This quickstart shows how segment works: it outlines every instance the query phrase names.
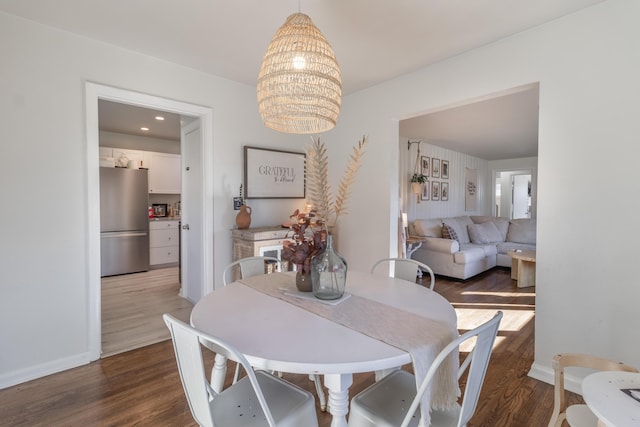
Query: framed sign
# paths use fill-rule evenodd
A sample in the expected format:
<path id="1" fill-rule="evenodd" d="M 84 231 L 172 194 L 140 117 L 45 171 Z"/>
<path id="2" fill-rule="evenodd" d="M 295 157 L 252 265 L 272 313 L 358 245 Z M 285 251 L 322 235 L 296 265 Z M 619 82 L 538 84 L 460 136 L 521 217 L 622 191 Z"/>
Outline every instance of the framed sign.
<path id="1" fill-rule="evenodd" d="M 245 198 L 249 199 L 256 198 L 305 198 L 305 154 L 301 153 L 245 146 L 244 151 L 244 178 Z"/>

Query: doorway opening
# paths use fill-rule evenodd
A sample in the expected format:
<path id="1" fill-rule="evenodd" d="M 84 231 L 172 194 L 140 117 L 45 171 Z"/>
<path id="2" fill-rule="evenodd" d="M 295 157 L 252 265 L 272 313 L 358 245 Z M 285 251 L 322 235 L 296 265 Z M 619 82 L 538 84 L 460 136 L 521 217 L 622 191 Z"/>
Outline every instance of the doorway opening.
<path id="1" fill-rule="evenodd" d="M 212 290 L 213 279 L 213 200 L 206 194 L 212 194 L 213 174 L 212 136 L 213 132 L 213 112 L 210 108 L 159 97 L 87 82 L 86 86 L 87 178 L 87 210 L 88 214 L 87 233 L 87 250 L 89 255 L 88 278 L 90 360 L 98 360 L 101 355 L 101 298 L 100 215 L 99 166 L 99 133 L 98 106 L 99 100 L 105 100 L 163 111 L 194 118 L 199 123 L 198 140 L 197 159 L 192 159 L 200 175 L 199 196 L 191 208 L 182 203 L 183 222 L 187 219 L 189 210 L 198 211 L 197 223 L 193 223 L 187 228 L 198 233 L 201 244 L 187 246 L 196 249 L 197 254 L 183 253 L 182 260 L 189 259 L 193 275 L 189 274 L 183 275 L 183 289 L 190 289 L 194 295 L 183 295 L 188 299 L 197 301 L 204 294 Z M 184 283 L 190 280 L 191 276 L 196 277 L 198 282 L 195 286 Z M 193 257 L 201 261 L 199 264 L 190 262 Z"/>
<path id="2" fill-rule="evenodd" d="M 515 170 L 513 171 L 499 171 L 495 173 L 494 210 L 493 215 L 497 217 L 502 217 L 508 219 L 513 219 L 532 218 L 532 170 Z"/>

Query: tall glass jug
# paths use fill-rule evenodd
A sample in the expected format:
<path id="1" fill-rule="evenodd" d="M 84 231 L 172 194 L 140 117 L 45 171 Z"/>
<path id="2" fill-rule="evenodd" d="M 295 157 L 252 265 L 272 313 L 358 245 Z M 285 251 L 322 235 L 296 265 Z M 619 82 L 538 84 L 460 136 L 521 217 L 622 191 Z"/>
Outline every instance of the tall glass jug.
<path id="1" fill-rule="evenodd" d="M 311 262 L 311 273 L 312 289 L 314 296 L 320 299 L 329 300 L 337 299 L 343 296 L 345 288 L 347 269 L 347 264 L 343 257 L 336 252 L 333 246 L 333 236 L 328 235 L 324 252 L 315 256 Z"/>

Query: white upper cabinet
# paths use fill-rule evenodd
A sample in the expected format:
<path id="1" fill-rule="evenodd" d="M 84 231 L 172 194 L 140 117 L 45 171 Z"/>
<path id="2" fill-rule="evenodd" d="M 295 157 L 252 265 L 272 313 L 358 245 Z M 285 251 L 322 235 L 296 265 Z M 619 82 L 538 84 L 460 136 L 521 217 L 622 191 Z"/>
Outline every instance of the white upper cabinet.
<path id="1" fill-rule="evenodd" d="M 149 193 L 160 194 L 181 194 L 181 156 L 177 154 L 173 154 L 153 152 L 144 152 L 143 166 L 149 168 Z"/>
<path id="2" fill-rule="evenodd" d="M 109 147 L 101 147 L 103 146 L 99 147 L 99 157 L 102 158 L 112 158 L 113 156 L 113 148 Z"/>

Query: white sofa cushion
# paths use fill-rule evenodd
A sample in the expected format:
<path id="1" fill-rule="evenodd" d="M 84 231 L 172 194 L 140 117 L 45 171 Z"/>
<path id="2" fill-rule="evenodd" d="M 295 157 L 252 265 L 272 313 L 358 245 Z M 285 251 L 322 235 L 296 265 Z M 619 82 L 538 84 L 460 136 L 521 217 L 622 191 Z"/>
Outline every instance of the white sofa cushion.
<path id="1" fill-rule="evenodd" d="M 442 219 L 416 219 L 413 224 L 415 232 L 418 236 L 431 237 L 435 237 L 442 238 L 441 230 L 442 224 Z"/>
<path id="2" fill-rule="evenodd" d="M 470 240 L 467 229 L 467 225 L 474 223 L 471 220 L 467 215 L 462 217 L 448 218 L 443 219 L 443 223 L 448 225 L 452 227 L 455 231 L 457 235 L 459 241 L 461 245 L 463 244 L 470 243 Z"/>
<path id="3" fill-rule="evenodd" d="M 507 237 L 509 225 L 509 220 L 501 217 L 485 216 L 471 216 L 472 221 L 476 224 L 479 224 L 491 221 L 493 222 L 501 233 L 502 237 L 501 241 L 505 241 Z"/>
<path id="4" fill-rule="evenodd" d="M 471 242 L 475 244 L 483 244 L 494 243 L 503 241 L 502 235 L 500 231 L 492 221 L 488 221 L 483 223 L 477 224 L 472 224 L 467 226 L 468 231 Z"/>
<path id="5" fill-rule="evenodd" d="M 536 244 L 536 221 L 531 219 L 515 219 L 510 221 L 509 229 L 506 240 L 508 242 L 531 244 Z"/>

